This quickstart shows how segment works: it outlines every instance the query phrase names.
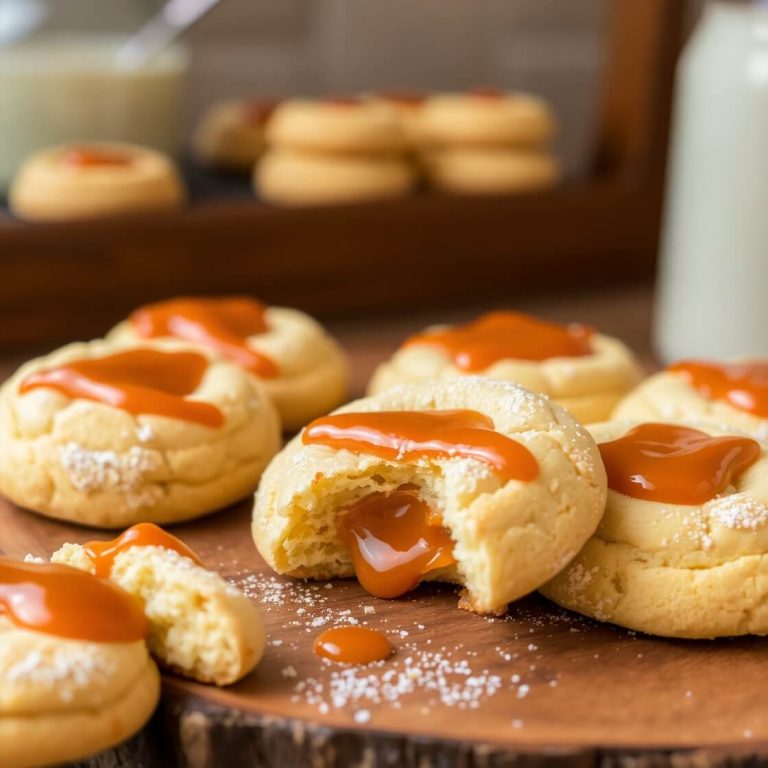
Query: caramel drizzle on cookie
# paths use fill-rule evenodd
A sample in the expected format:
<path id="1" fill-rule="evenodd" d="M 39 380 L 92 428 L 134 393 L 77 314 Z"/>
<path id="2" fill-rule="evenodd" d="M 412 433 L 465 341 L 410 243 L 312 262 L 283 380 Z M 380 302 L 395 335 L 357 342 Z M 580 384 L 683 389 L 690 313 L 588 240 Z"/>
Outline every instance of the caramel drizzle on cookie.
<path id="1" fill-rule="evenodd" d="M 126 151 L 121 151 L 117 149 L 111 149 L 87 147 L 71 147 L 62 153 L 60 160 L 64 165 L 81 168 L 129 167 L 133 162 L 133 156 Z"/>
<path id="2" fill-rule="evenodd" d="M 380 493 L 370 494 L 344 510 L 339 519 L 339 533 L 342 540 L 350 549 L 357 578 L 363 588 L 374 596 L 382 598 L 396 598 L 415 588 L 427 573 L 453 565 L 456 561 L 453 555 L 453 542 L 440 517 L 408 487 L 404 486 L 390 494 Z"/>
<path id="3" fill-rule="evenodd" d="M 173 337 L 204 346 L 262 378 L 274 378 L 280 373 L 277 364 L 267 356 L 251 348 L 248 343 L 250 337 L 265 333 L 270 330 L 265 318 L 265 305 L 248 297 L 228 297 L 224 298 L 177 298 L 144 306 L 133 312 L 129 320 L 137 335 L 143 338 Z"/>
<path id="4" fill-rule="evenodd" d="M 496 431 L 493 420 L 485 414 L 469 409 L 447 410 L 352 412 L 336 413 L 313 421 L 302 433 L 303 444 L 321 444 L 332 448 L 373 455 L 392 461 L 411 461 L 426 457 L 449 459 L 458 457 L 477 460 L 487 465 L 504 480 L 532 481 L 539 475 L 539 466 L 536 459 L 524 445 Z"/>
<path id="5" fill-rule="evenodd" d="M 153 523 L 140 523 L 129 528 L 117 537 L 111 540 L 104 541 L 100 540 L 87 542 L 83 546 L 86 552 L 91 559 L 95 574 L 100 577 L 108 577 L 118 555 L 134 547 L 148 547 L 152 546 L 174 551 L 198 564 L 203 565 L 197 554 L 182 541 Z"/>
<path id="6" fill-rule="evenodd" d="M 633 428 L 620 438 L 598 445 L 607 472 L 609 488 L 631 497 L 650 501 L 686 505 L 700 505 L 723 493 L 738 477 L 758 460 L 763 450 L 755 440 L 736 436 L 714 437 L 698 430 L 679 425 L 660 423 L 644 423 Z"/>
<path id="7" fill-rule="evenodd" d="M 483 371 L 500 360 L 516 360 L 541 361 L 557 357 L 579 357 L 589 355 L 594 351 L 591 344 L 592 330 L 584 326 L 576 324 L 565 326 L 540 320 L 525 314 L 511 311 L 498 311 L 483 315 L 471 323 L 439 330 L 423 332 L 408 339 L 403 346 L 407 347 L 416 345 L 436 347 L 460 369 L 467 372 Z"/>
<path id="8" fill-rule="evenodd" d="M 129 643 L 144 639 L 148 633 L 148 623 L 139 601 L 118 587 L 89 573 L 64 565 L 17 562 L 0 557 L 0 615 L 4 615 L 16 627 L 75 640 L 104 643 Z"/>
<path id="9" fill-rule="evenodd" d="M 385 635 L 377 630 L 363 627 L 337 627 L 323 631 L 315 640 L 313 647 L 314 655 L 336 662 L 361 665 L 368 664 L 386 659 L 392 654 L 392 647 Z"/>
<path id="10" fill-rule="evenodd" d="M 719 364 L 701 361 L 690 360 L 676 363 L 667 369 L 671 372 L 680 375 L 706 399 L 724 401 L 730 406 L 762 418 L 768 418 L 768 360 L 752 361 L 728 364 Z"/>
<path id="11" fill-rule="evenodd" d="M 32 373 L 23 379 L 19 388 L 21 395 L 39 388 L 54 389 L 70 397 L 94 401 L 135 414 L 152 414 L 194 423 L 211 428 L 221 428 L 225 422 L 223 413 L 214 404 L 186 399 L 191 394 L 197 390 L 208 367 L 208 360 L 203 356 L 193 352 L 169 352 L 151 349 L 133 349 L 102 357 L 74 361 Z"/>

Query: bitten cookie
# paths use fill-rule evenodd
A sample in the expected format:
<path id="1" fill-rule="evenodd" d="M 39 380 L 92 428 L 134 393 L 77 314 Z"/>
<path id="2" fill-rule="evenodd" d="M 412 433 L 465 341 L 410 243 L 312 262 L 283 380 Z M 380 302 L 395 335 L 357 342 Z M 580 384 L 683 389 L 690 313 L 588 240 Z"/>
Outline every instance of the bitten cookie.
<path id="1" fill-rule="evenodd" d="M 149 622 L 148 646 L 151 652 L 162 665 L 201 682 L 223 686 L 236 682 L 253 669 L 262 657 L 266 638 L 259 612 L 241 591 L 202 565 L 198 557 L 178 539 L 152 524 L 143 523 L 129 529 L 112 541 L 96 541 L 84 545 L 66 544 L 51 556 L 52 561 L 73 566 L 110 580 L 140 600 Z"/>
<path id="2" fill-rule="evenodd" d="M 0 559 L 0 699 L 0 764 L 5 768 L 25 768 L 79 760 L 123 741 L 141 729 L 154 710 L 160 695 L 159 675 L 145 645 L 146 621 L 132 598 L 112 586 L 67 567 L 21 563 Z M 44 595 L 46 611 L 40 611 L 40 595 Z"/>
<path id="3" fill-rule="evenodd" d="M 205 165 L 223 169 L 250 173 L 261 155 L 265 148 L 265 129 L 268 121 L 279 102 L 275 101 L 253 101 L 241 100 L 215 104 L 203 116 L 193 138 L 193 148 L 196 158 Z"/>
<path id="4" fill-rule="evenodd" d="M 144 339 L 176 338 L 240 365 L 260 380 L 276 407 L 285 430 L 294 431 L 312 419 L 339 405 L 346 397 L 349 373 L 346 358 L 338 343 L 311 317 L 295 309 L 265 306 L 249 297 L 189 297 L 169 300 L 141 307 L 110 333 L 109 338 L 120 344 L 133 344 Z"/>
<path id="5" fill-rule="evenodd" d="M 351 97 L 314 100 L 291 100 L 284 102 L 275 110 L 267 128 L 267 140 L 269 149 L 256 169 L 254 181 L 258 194 L 265 200 L 279 204 L 290 205 L 343 203 L 395 197 L 406 194 L 414 183 L 415 173 L 405 154 L 407 146 L 405 133 L 393 108 L 374 99 Z"/>
<path id="6" fill-rule="evenodd" d="M 730 427 L 753 435 L 762 440 L 768 440 L 768 360 L 747 360 L 724 363 L 691 360 L 680 362 L 649 378 L 628 394 L 617 406 L 613 418 L 638 420 L 673 419 L 706 422 Z"/>
<path id="7" fill-rule="evenodd" d="M 189 519 L 225 506 L 252 492 L 267 462 L 280 446 L 279 416 L 258 380 L 234 365 L 171 342 L 122 349 L 104 340 L 70 345 L 25 365 L 0 389 L 0 491 L 13 502 L 52 517 L 100 527 L 121 527 L 139 521 L 171 522 Z"/>
<path id="8" fill-rule="evenodd" d="M 513 381 L 527 388 L 547 395 L 570 411 L 583 423 L 608 418 L 617 401 L 638 382 L 641 376 L 640 367 L 629 349 L 620 341 L 575 324 L 562 326 L 515 312 L 498 311 L 484 315 L 465 325 L 432 327 L 407 340 L 390 360 L 378 367 L 369 384 L 369 393 L 376 394 L 397 385 L 433 379 L 444 380 L 476 375 Z"/>
<path id="9" fill-rule="evenodd" d="M 15 216 L 30 221 L 51 221 L 81 219 L 147 211 L 160 211 L 180 208 L 185 203 L 186 195 L 182 181 L 170 160 L 162 153 L 138 146 L 122 144 L 89 144 L 57 147 L 39 152 L 28 159 L 22 166 L 12 184 L 9 194 L 10 207 Z"/>
<path id="10" fill-rule="evenodd" d="M 481 378 L 405 386 L 352 403 L 311 424 L 278 455 L 266 471 L 254 507 L 253 536 L 260 553 L 276 572 L 303 578 L 357 577 L 368 591 L 380 597 L 397 597 L 424 580 L 456 582 L 465 586 L 464 607 L 482 613 L 502 612 L 508 603 L 532 591 L 566 565 L 593 532 L 602 514 L 605 497 L 605 476 L 593 439 L 564 409 L 513 384 Z"/>
<path id="11" fill-rule="evenodd" d="M 605 515 L 594 535 L 575 559 L 540 591 L 559 605 L 597 619 L 656 635 L 683 638 L 703 638 L 768 633 L 768 453 L 754 440 L 697 424 L 695 428 L 684 424 L 611 422 L 590 427 L 600 446 L 607 471 L 609 490 Z"/>

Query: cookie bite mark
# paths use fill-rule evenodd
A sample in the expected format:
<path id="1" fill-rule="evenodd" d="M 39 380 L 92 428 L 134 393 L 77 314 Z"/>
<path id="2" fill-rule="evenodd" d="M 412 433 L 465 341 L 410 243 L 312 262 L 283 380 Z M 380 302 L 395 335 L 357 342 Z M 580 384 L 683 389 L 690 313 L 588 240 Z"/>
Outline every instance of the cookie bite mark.
<path id="1" fill-rule="evenodd" d="M 133 547 L 148 547 L 152 546 L 177 552 L 181 557 L 186 557 L 198 565 L 203 565 L 198 555 L 179 539 L 153 523 L 138 523 L 125 531 L 119 536 L 109 541 L 92 541 L 85 544 L 83 548 L 91 560 L 93 573 L 98 576 L 105 578 L 109 576 L 117 556 L 123 552 Z"/>
<path id="2" fill-rule="evenodd" d="M 225 358 L 238 364 L 261 378 L 275 378 L 279 373 L 278 365 L 272 360 L 248 346 L 249 337 L 265 333 L 270 330 L 265 318 L 265 308 L 263 304 L 247 297 L 226 298 L 179 298 L 148 305 L 137 310 L 131 316 L 130 321 L 137 335 L 143 338 L 175 337 L 213 349 Z"/>
<path id="3" fill-rule="evenodd" d="M 411 486 L 404 486 L 390 494 L 376 493 L 368 495 L 344 510 L 339 521 L 340 537 L 350 549 L 356 576 L 362 587 L 372 595 L 382 598 L 396 598 L 415 588 L 427 573 L 454 565 L 453 544 L 449 531 L 443 526 L 441 516 L 420 499 Z"/>
<path id="4" fill-rule="evenodd" d="M 493 419 L 472 409 L 448 410 L 353 412 L 338 413 L 315 420 L 301 433 L 304 445 L 321 444 L 332 448 L 373 455 L 384 459 L 409 462 L 423 457 L 444 458 L 470 458 L 484 463 L 505 480 L 533 481 L 539 474 L 538 462 L 525 446 L 495 430 Z"/>
<path id="5" fill-rule="evenodd" d="M 213 404 L 185 399 L 198 389 L 209 364 L 204 356 L 190 352 L 168 352 L 146 349 L 135 349 L 98 358 L 76 360 L 57 367 L 34 372 L 22 380 L 19 386 L 19 393 L 23 394 L 38 388 L 52 388 L 70 397 L 95 401 L 136 414 L 153 414 L 195 423 L 214 429 L 221 428 L 225 422 L 223 413 Z"/>
<path id="6" fill-rule="evenodd" d="M 2 558 L 0 562 L 0 615 L 4 615 L 17 627 L 75 640 L 104 643 L 129 643 L 143 640 L 148 635 L 148 624 L 139 602 L 120 588 L 66 565 L 17 562 Z"/>
<path id="7" fill-rule="evenodd" d="M 673 504 L 698 505 L 706 503 L 725 491 L 739 476 L 757 461 L 761 454 L 760 445 L 752 439 L 733 436 L 713 437 L 704 432 L 679 425 L 659 423 L 645 423 L 635 427 L 618 439 L 598 445 L 605 466 L 610 489 L 634 498 Z"/>
<path id="8" fill-rule="evenodd" d="M 387 659 L 392 653 L 392 647 L 385 635 L 376 630 L 362 627 L 335 627 L 327 630 L 318 635 L 313 645 L 313 650 L 316 655 L 334 662 L 363 665 Z"/>
<path id="9" fill-rule="evenodd" d="M 564 326 L 540 320 L 525 314 L 511 311 L 499 311 L 486 314 L 471 323 L 446 329 L 422 333 L 412 337 L 403 346 L 426 345 L 436 347 L 453 360 L 454 364 L 464 372 L 476 372 L 484 370 L 500 360 L 511 359 L 541 361 L 557 357 L 580 357 L 593 354 L 591 339 L 593 331 L 585 326 L 574 324 Z"/>
<path id="10" fill-rule="evenodd" d="M 669 367 L 668 371 L 679 375 L 705 398 L 711 400 L 721 400 L 736 409 L 750 413 L 761 418 L 768 418 L 768 360 L 752 361 L 729 364 L 719 364 L 701 361 L 689 360 L 679 362 Z"/>

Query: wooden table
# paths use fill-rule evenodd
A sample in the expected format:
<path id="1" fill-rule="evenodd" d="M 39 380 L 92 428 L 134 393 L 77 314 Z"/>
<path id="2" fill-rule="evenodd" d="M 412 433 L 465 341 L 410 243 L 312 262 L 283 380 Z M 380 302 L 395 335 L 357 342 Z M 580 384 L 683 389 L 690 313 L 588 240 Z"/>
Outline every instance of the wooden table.
<path id="1" fill-rule="evenodd" d="M 658 640 L 582 619 L 533 596 L 517 603 L 503 619 L 482 618 L 457 610 L 455 589 L 444 586 L 423 587 L 403 600 L 383 601 L 369 597 L 353 582 L 310 584 L 275 578 L 254 551 L 248 529 L 250 505 L 247 501 L 230 510 L 175 529 L 209 564 L 237 583 L 262 607 L 271 641 L 258 671 L 237 685 L 222 691 L 166 675 L 162 704 L 150 725 L 128 744 L 79 765 L 208 768 L 250 766 L 528 766 L 674 766 L 753 765 L 768 761 L 768 688 L 763 683 L 768 644 L 756 638 L 700 643 Z M 626 339 L 649 364 L 650 295 L 646 290 L 548 300 L 527 308 L 560 320 L 580 320 Z M 343 671 L 323 664 L 311 654 L 312 638 L 324 627 L 357 621 L 387 631 L 397 652 L 381 669 Z M 412 315 L 406 318 L 335 327 L 354 360 L 354 392 L 360 393 L 374 365 L 391 351 L 404 335 L 443 318 Z M 56 523 L 0 503 L 0 553 L 46 555 L 63 541 L 92 539 L 94 532 Z M 457 311 L 449 319 L 467 317 L 471 312 Z M 387 675 L 397 684 L 386 688 Z"/>

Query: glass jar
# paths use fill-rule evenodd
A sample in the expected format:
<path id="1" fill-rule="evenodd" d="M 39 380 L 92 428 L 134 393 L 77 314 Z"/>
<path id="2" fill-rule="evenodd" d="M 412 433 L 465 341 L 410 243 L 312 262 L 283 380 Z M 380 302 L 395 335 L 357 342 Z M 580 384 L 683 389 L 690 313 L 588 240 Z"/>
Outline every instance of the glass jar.
<path id="1" fill-rule="evenodd" d="M 182 46 L 175 45 L 138 69 L 121 65 L 118 53 L 124 41 L 158 8 L 158 2 L 110 0 L 106 3 L 94 3 L 90 0 L 0 0 L 0 189 L 6 188 L 17 168 L 32 151 L 61 143 L 98 140 L 130 142 L 156 148 L 176 156 L 181 149 L 183 96 L 188 57 Z"/>

